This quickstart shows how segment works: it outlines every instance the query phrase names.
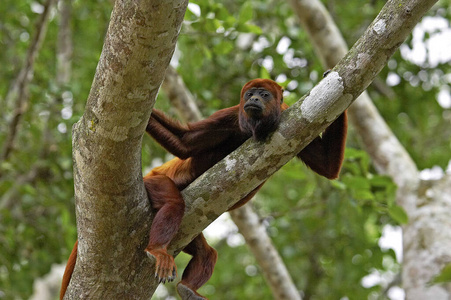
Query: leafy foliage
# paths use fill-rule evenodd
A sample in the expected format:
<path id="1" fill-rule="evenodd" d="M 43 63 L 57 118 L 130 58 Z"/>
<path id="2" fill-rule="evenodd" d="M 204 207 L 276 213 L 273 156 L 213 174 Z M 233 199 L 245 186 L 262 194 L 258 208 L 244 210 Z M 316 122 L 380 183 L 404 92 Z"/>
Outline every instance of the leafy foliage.
<path id="1" fill-rule="evenodd" d="M 67 86 L 57 86 L 56 47 L 58 35 L 58 14 L 52 14 L 47 35 L 36 62 L 29 92 L 29 105 L 22 119 L 14 150 L 10 158 L 0 164 L 0 299 L 26 299 L 31 295 L 33 280 L 49 272 L 51 264 L 65 262 L 76 238 L 74 210 L 70 128 L 82 114 L 100 53 L 111 9 L 111 1 L 99 0 L 86 2 L 73 0 L 71 26 L 73 33 L 72 79 Z M 383 285 L 363 286 L 362 279 L 373 271 L 397 271 L 396 259 L 392 250 L 381 249 L 378 242 L 385 224 L 398 224 L 407 222 L 405 213 L 394 202 L 395 185 L 387 178 L 376 174 L 371 166 L 369 156 L 361 150 L 359 140 L 350 128 L 345 164 L 340 180 L 331 182 L 320 179 L 298 162 L 291 162 L 271 178 L 254 202 L 257 207 L 299 290 L 303 292 L 305 299 L 335 299 L 345 297 L 351 299 L 384 298 Z M 241 87 L 247 80 L 258 77 L 277 79 L 286 88 L 285 101 L 291 105 L 320 80 L 323 71 L 303 30 L 286 2 L 270 0 L 234 1 L 195 0 L 191 2 L 179 40 L 174 63 L 206 116 L 220 108 L 236 104 Z M 399 51 L 380 75 L 380 85 L 370 86 L 369 92 L 387 122 L 420 168 L 447 165 L 450 158 L 451 109 L 437 102 L 438 93 L 450 87 L 450 65 L 448 60 L 435 64 L 414 62 Z M 13 104 L 7 95 L 24 62 L 42 2 L 26 0 L 1 0 L 0 5 L 0 88 L 1 119 L 0 126 L 0 146 L 5 142 L 7 129 L 13 113 Z M 271 295 L 255 262 L 244 245 L 231 247 L 223 239 L 216 244 L 220 257 L 214 276 L 201 292 L 215 299 L 270 299 Z M 350 45 L 354 42 L 377 13 L 385 1 L 349 1 L 345 2 L 324 1 Z M 144 137 L 143 164 L 145 170 L 156 159 L 165 160 L 165 151 Z M 448 30 L 451 11 L 444 3 L 439 3 L 429 15 L 446 20 Z M 160 93 L 157 106 L 171 111 L 164 93 Z M 417 47 L 416 40 L 411 38 L 405 43 L 408 50 Z M 420 41 L 429 41 L 435 32 L 425 32 Z M 187 256 L 180 256 L 179 273 L 186 264 Z M 447 270 L 436 281 L 448 280 Z M 174 293 L 173 286 L 169 285 L 169 295 Z"/>

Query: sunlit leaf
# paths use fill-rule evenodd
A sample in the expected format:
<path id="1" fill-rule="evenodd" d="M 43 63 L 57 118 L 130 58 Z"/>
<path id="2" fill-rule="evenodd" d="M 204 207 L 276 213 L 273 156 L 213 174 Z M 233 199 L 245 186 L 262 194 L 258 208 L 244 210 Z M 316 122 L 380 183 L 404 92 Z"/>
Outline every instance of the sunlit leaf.
<path id="1" fill-rule="evenodd" d="M 431 284 L 443 283 L 447 282 L 451 282 L 451 263 L 445 266 L 438 275 L 437 275 L 431 280 Z"/>
<path id="2" fill-rule="evenodd" d="M 389 215 L 396 221 L 401 224 L 407 224 L 408 220 L 408 216 L 407 214 L 403 208 L 397 205 L 392 205 L 392 206 L 388 208 Z"/>
<path id="3" fill-rule="evenodd" d="M 250 1 L 246 1 L 241 7 L 239 14 L 239 20 L 241 23 L 245 23 L 250 20 L 251 20 L 253 16 L 253 12 L 252 5 Z"/>

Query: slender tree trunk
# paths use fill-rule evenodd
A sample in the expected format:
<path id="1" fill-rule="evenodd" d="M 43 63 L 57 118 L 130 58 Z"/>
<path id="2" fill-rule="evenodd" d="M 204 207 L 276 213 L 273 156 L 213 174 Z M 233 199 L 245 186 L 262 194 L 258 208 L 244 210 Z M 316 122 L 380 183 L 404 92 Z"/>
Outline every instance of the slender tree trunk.
<path id="1" fill-rule="evenodd" d="M 185 122 L 194 122 L 198 121 L 202 119 L 202 115 L 197 105 L 193 96 L 189 90 L 184 84 L 183 80 L 177 72 L 173 67 L 169 66 L 166 72 L 165 79 L 163 83 L 162 87 L 164 91 L 167 95 L 171 103 L 181 120 Z"/>
<path id="2" fill-rule="evenodd" d="M 265 226 L 261 222 L 259 217 L 249 204 L 230 212 L 233 220 L 238 227 L 240 232 L 244 237 L 248 246 L 262 269 L 265 278 L 271 289 L 274 299 L 283 300 L 302 300 L 301 296 L 294 283 L 282 259 L 267 233 Z"/>
<path id="3" fill-rule="evenodd" d="M 64 86 L 70 82 L 72 65 L 71 66 L 72 58 L 73 46 L 72 39 L 71 20 L 72 4 L 72 0 L 59 0 L 58 6 L 59 10 L 59 24 L 58 29 L 57 52 L 57 76 L 56 80 L 60 86 Z"/>
<path id="4" fill-rule="evenodd" d="M 451 228 L 451 173 L 438 180 L 421 181 L 415 200 L 416 208 L 409 216 L 409 223 L 403 227 L 403 255 L 402 276 L 403 284 L 406 294 L 406 299 L 413 300 L 433 299 L 436 300 L 447 300 L 451 299 L 451 284 L 432 284 L 433 280 L 440 272 L 443 268 L 451 263 L 451 257 L 450 253 L 451 245 L 451 231 L 446 229 Z"/>
<path id="5" fill-rule="evenodd" d="M 9 125 L 5 141 L 2 148 L 2 152 L 0 158 L 0 162 L 8 159 L 14 147 L 15 141 L 22 117 L 28 108 L 29 92 L 29 84 L 32 80 L 35 60 L 41 48 L 41 46 L 47 32 L 48 23 L 51 10 L 55 1 L 56 0 L 47 0 L 44 6 L 44 10 L 39 19 L 36 27 L 37 29 L 27 53 L 25 62 L 18 76 L 14 82 L 6 98 L 6 103 L 10 102 L 14 102 L 13 115 Z"/>
<path id="6" fill-rule="evenodd" d="M 34 63 L 46 34 L 50 11 L 53 6 L 53 1 L 47 1 L 44 7 L 44 10 L 37 23 L 37 31 L 28 50 L 27 55 L 26 62 L 15 81 L 12 85 L 6 99 L 7 102 L 15 101 L 14 106 L 13 116 L 9 124 L 8 131 L 3 147 L 2 154 L 0 158 L 0 162 L 9 158 L 15 146 L 14 145 L 23 115 L 27 111 L 29 98 L 28 88 L 33 76 Z M 14 184 L 3 196 L 0 202 L 0 209 L 12 210 L 13 207 L 21 204 L 18 200 L 19 189 L 26 184 L 34 181 L 38 178 L 44 179 L 49 177 L 48 167 L 43 165 L 41 160 L 45 160 L 48 156 L 50 147 L 50 138 L 51 132 L 49 127 L 49 123 L 56 108 L 54 101 L 50 106 L 50 110 L 46 120 L 46 124 L 45 129 L 42 134 L 43 138 L 40 151 L 37 155 L 37 160 L 26 173 L 16 178 Z M 0 170 L 0 177 L 2 176 Z"/>

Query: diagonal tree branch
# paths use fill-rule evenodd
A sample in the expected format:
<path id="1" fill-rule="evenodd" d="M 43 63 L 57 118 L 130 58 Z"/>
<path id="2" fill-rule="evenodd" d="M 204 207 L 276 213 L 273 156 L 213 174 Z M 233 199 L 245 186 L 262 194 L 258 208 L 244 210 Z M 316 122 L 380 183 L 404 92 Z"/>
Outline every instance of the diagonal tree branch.
<path id="1" fill-rule="evenodd" d="M 367 95 L 363 94 L 349 109 L 350 115 L 355 126 L 374 162 L 378 171 L 391 176 L 398 186 L 397 197 L 397 203 L 403 206 L 409 216 L 409 223 L 403 226 L 403 252 L 402 285 L 408 299 L 449 299 L 451 294 L 449 286 L 445 285 L 431 284 L 432 279 L 450 262 L 449 249 L 451 245 L 451 236 L 448 231 L 442 229 L 449 227 L 451 201 L 449 194 L 451 177 L 449 173 L 439 180 L 419 180 L 419 174 L 415 164 L 382 119 Z M 337 29 L 319 1 L 293 0 L 292 3 L 301 21 L 316 45 L 317 52 L 330 67 L 344 54 L 346 46 Z M 327 47 L 329 45 L 340 45 L 331 49 Z"/>
<path id="2" fill-rule="evenodd" d="M 372 158 L 375 166 L 379 173 L 389 175 L 395 182 L 399 188 L 398 194 L 405 195 L 415 190 L 418 184 L 418 171 L 415 164 L 407 152 L 382 118 L 366 92 L 364 92 L 350 107 L 348 111 L 348 115 L 352 123 L 363 141 L 365 147 Z M 345 56 L 348 48 L 339 30 L 323 5 L 320 1 L 297 0 L 291 0 L 291 4 L 298 17 L 313 43 L 315 50 L 323 64 L 327 68 L 331 68 L 337 64 L 341 58 Z M 411 214 L 413 207 L 407 197 L 398 197 L 398 199 L 405 199 L 397 203 L 403 206 L 405 210 Z"/>
<path id="3" fill-rule="evenodd" d="M 409 299 L 443 298 L 448 299 L 450 294 L 449 287 L 430 284 L 431 280 L 450 260 L 447 249 L 451 246 L 451 240 L 448 232 L 442 230 L 449 222 L 449 209 L 450 203 L 447 182 L 451 181 L 449 175 L 437 181 L 419 181 L 418 172 L 414 164 L 388 128 L 379 115 L 369 99 L 361 99 L 351 106 L 354 124 L 367 147 L 380 172 L 390 175 L 398 184 L 397 202 L 405 208 L 409 215 L 409 223 L 403 227 L 403 263 L 402 274 L 403 287 Z M 319 45 L 323 40 L 340 39 L 336 27 L 320 8 L 322 4 L 317 1 L 310 1 L 300 0 L 292 2 L 299 16 L 310 35 L 314 36 L 313 40 L 318 44 L 318 54 L 324 58 L 329 57 L 331 63 L 339 58 L 328 56 L 327 44 Z M 342 48 L 332 51 L 340 55 L 346 50 Z M 316 28 L 322 28 L 319 32 Z M 334 30 L 335 34 L 329 34 Z M 427 239 L 427 243 L 421 242 Z M 425 189 L 429 193 L 424 193 Z"/>
<path id="4" fill-rule="evenodd" d="M 179 251 L 212 221 L 281 167 L 338 117 L 370 83 L 410 32 L 417 22 L 436 1 L 432 0 L 411 0 L 400 3 L 396 1 L 388 1 L 378 16 L 341 62 L 309 93 L 284 113 L 279 129 L 264 143 L 249 141 L 205 173 L 181 193 L 187 202 L 187 207 L 180 231 L 170 247 L 175 252 Z"/>

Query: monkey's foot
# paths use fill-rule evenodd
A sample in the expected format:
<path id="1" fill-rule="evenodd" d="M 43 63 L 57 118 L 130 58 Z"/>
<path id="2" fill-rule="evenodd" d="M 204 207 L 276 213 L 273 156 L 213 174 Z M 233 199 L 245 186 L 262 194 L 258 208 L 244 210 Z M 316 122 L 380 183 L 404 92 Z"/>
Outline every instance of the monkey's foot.
<path id="1" fill-rule="evenodd" d="M 208 299 L 202 296 L 187 286 L 180 282 L 180 283 L 177 284 L 177 290 L 182 300 L 208 300 Z"/>
<path id="2" fill-rule="evenodd" d="M 150 250 L 146 248 L 145 250 L 149 258 L 154 258 L 156 261 L 155 266 L 156 264 L 155 278 L 157 278 L 160 283 L 172 282 L 177 276 L 177 269 L 174 260 L 173 256 L 170 255 L 165 248 L 162 248 Z"/>

